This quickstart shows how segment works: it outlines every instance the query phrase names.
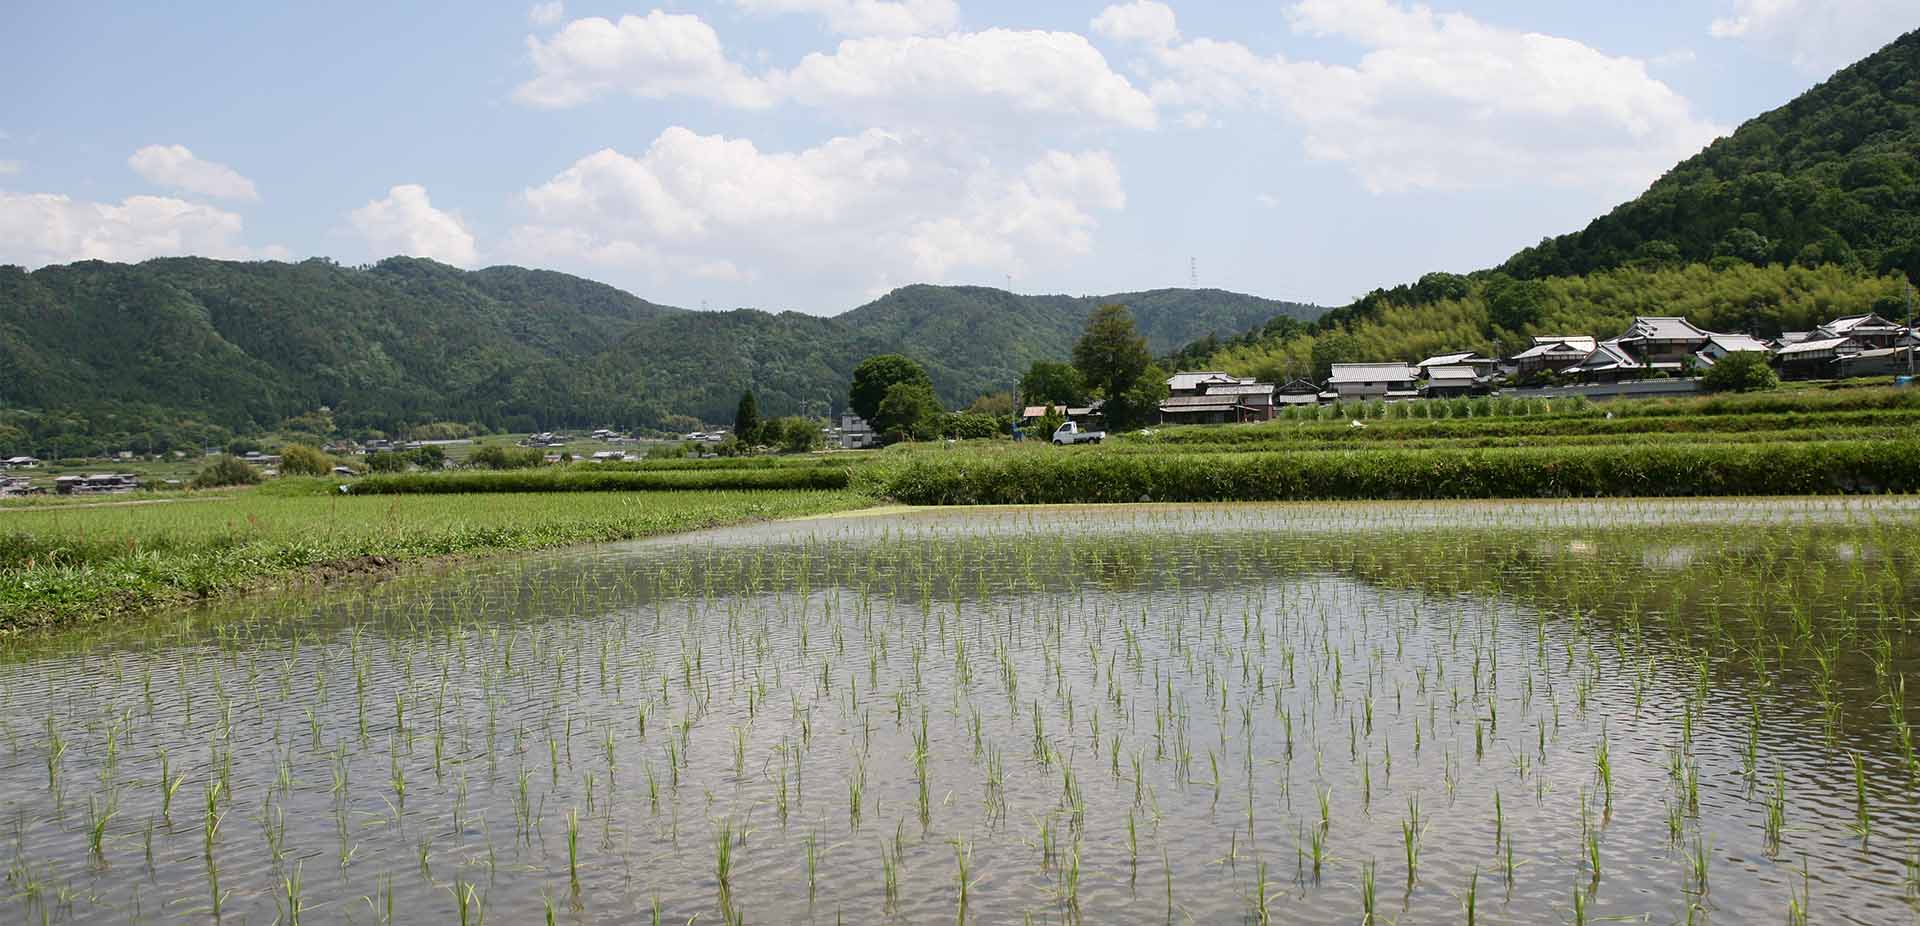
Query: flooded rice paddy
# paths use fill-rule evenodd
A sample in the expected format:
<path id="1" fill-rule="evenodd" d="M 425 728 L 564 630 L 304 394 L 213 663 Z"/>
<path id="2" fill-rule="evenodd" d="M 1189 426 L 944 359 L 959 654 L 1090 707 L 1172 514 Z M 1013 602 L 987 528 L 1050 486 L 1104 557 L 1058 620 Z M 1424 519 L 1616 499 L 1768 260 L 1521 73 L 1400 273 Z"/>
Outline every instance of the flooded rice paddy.
<path id="1" fill-rule="evenodd" d="M 0 841 L 7 922 L 451 923 L 1180 923 L 1913 922 L 1920 907 L 1920 781 L 1905 680 L 1920 653 L 1920 504 L 1905 500 L 1176 507 L 905 512 L 783 523 L 470 566 L 370 585 L 250 600 L 123 629 L 20 644 L 0 662 Z"/>

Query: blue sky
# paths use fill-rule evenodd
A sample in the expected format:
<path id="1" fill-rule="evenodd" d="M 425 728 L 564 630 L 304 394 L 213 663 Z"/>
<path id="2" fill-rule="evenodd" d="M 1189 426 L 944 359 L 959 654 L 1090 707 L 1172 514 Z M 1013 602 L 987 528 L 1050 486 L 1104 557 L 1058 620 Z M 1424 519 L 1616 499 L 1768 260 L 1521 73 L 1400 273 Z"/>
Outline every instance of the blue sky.
<path id="1" fill-rule="evenodd" d="M 1002 3 L 977 0 L 721 0 L 652 4 L 558 3 L 20 5 L 0 44 L 0 192 L 0 261 L 35 266 L 89 258 L 132 260 L 175 254 L 362 262 L 407 252 L 472 267 L 508 263 L 578 272 L 662 303 L 837 313 L 908 282 L 975 283 L 1074 295 L 1187 284 L 1195 260 L 1201 285 L 1331 304 L 1431 271 L 1484 268 L 1544 236 L 1570 231 L 1638 192 L 1676 161 L 1920 23 L 1911 0 L 1628 0 L 1606 4 L 1472 0 L 1426 5 L 1370 0 Z"/>

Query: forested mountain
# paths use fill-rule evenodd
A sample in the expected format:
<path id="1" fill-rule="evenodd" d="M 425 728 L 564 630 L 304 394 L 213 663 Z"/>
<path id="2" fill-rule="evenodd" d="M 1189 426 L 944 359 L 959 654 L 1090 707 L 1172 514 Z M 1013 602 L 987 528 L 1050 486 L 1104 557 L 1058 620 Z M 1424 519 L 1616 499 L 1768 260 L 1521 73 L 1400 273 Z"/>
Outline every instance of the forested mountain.
<path id="1" fill-rule="evenodd" d="M 1842 71 L 1783 107 L 1759 116 L 1672 170 L 1645 193 L 1575 234 L 1550 239 L 1513 257 L 1501 269 L 1522 278 L 1575 275 L 1633 264 L 1737 260 L 1749 263 L 1839 264 L 1869 271 L 1920 274 L 1920 30 Z"/>
<path id="2" fill-rule="evenodd" d="M 1212 353 L 1211 364 L 1230 371 L 1271 377 L 1324 376 L 1330 363 L 1360 360 L 1415 360 L 1451 350 L 1512 351 L 1535 335 L 1616 335 L 1637 315 L 1683 315 L 1712 330 L 1773 336 L 1845 315 L 1873 311 L 1904 318 L 1906 279 L 1920 279 L 1920 33 L 1915 31 L 1782 107 L 1758 117 L 1668 173 L 1645 193 L 1577 233 L 1543 241 L 1493 269 L 1465 275 L 1432 273 L 1409 285 L 1375 291 L 1304 326 L 1281 325 L 1227 342 Z"/>
<path id="3" fill-rule="evenodd" d="M 1064 357 L 1094 304 L 1133 300 L 1143 329 L 1159 350 L 1212 333 L 1232 333 L 1280 314 L 1312 318 L 1315 308 L 1214 291 L 1168 291 L 1093 298 L 1019 296 L 991 289 L 914 286 L 835 318 L 747 310 L 707 313 L 656 305 L 611 287 L 559 273 L 506 267 L 467 272 L 423 259 L 395 258 L 357 269 L 318 259 L 295 264 L 179 258 L 132 265 L 86 262 L 34 271 L 0 265 L 0 451 L 45 453 L 188 446 L 266 430 L 325 406 L 343 431 L 396 431 L 436 421 L 518 430 L 597 424 L 660 426 L 676 415 L 726 422 L 742 389 L 754 388 L 767 415 L 840 407 L 853 366 L 872 353 L 900 352 L 926 362 L 943 399 L 956 405 L 1004 387 L 1035 357 Z"/>

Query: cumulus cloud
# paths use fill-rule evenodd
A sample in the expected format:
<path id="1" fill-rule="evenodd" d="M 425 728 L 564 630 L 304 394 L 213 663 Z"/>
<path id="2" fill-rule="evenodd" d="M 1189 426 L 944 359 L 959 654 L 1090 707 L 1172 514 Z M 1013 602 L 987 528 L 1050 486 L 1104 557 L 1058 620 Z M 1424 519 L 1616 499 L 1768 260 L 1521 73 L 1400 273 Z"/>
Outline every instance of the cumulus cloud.
<path id="1" fill-rule="evenodd" d="M 574 20 L 549 39 L 530 36 L 525 40 L 536 75 L 515 91 L 515 98 L 530 105 L 555 108 L 578 105 L 609 93 L 621 92 L 649 100 L 688 95 L 745 108 L 764 108 L 774 101 L 764 81 L 749 75 L 740 65 L 727 58 L 718 34 L 698 16 L 653 11 L 644 16 L 626 15 L 616 22 L 597 17 Z"/>
<path id="2" fill-rule="evenodd" d="M 834 52 L 807 55 L 793 70 L 774 78 L 786 96 L 815 106 L 875 108 L 902 119 L 943 114 L 952 119 L 982 108 L 1001 113 L 1069 119 L 1139 129 L 1153 128 L 1158 118 L 1152 99 L 1111 68 L 1103 55 L 1078 33 L 993 29 L 938 37 L 868 38 L 843 41 Z"/>
<path id="3" fill-rule="evenodd" d="M 233 259 L 286 256 L 284 248 L 251 249 L 238 240 L 244 228 L 241 216 L 217 208 L 167 197 L 133 196 L 117 204 L 77 201 L 62 194 L 21 194 L 0 192 L 0 260 L 32 267 L 90 259 L 131 262 L 162 256 L 194 255 Z"/>
<path id="4" fill-rule="evenodd" d="M 734 0 L 737 6 L 750 12 L 764 14 L 801 13 L 821 17 L 832 31 L 845 35 L 906 35 L 940 33 L 952 30 L 959 20 L 958 7 L 954 0 Z"/>
<path id="5" fill-rule="evenodd" d="M 824 277 L 849 287 L 870 287 L 910 279 L 944 280 L 963 268 L 1015 273 L 1037 261 L 1050 261 L 1088 252 L 1097 212 L 1122 208 L 1126 202 L 1118 170 L 1105 152 L 1050 152 L 1014 170 L 1003 169 L 914 136 L 874 129 L 797 151 L 764 151 L 749 140 L 668 128 L 639 156 L 608 149 L 584 156 L 556 177 L 522 194 L 529 220 L 514 230 L 507 247 L 525 260 L 642 268 L 660 277 L 691 276 L 709 279 L 752 279 L 764 274 Z"/>
<path id="6" fill-rule="evenodd" d="M 998 29 L 938 36 L 878 35 L 843 40 L 833 51 L 808 54 L 792 69 L 753 74 L 728 56 L 717 33 L 697 16 L 652 12 L 645 16 L 624 16 L 618 23 L 596 18 L 573 21 L 550 39 L 527 39 L 535 75 L 514 94 L 525 104 L 557 108 L 577 105 L 609 94 L 623 93 L 642 98 L 696 97 L 744 109 L 762 109 L 786 101 L 866 117 L 866 124 L 980 123 L 980 119 L 1035 118 L 1148 129 L 1156 124 L 1154 101 L 1111 67 L 1098 49 L 1077 33 Z"/>
<path id="7" fill-rule="evenodd" d="M 531 7 L 528 14 L 528 19 L 531 24 L 541 27 L 551 26 L 559 23 L 564 17 L 564 3 L 560 0 L 538 3 Z"/>
<path id="8" fill-rule="evenodd" d="M 1365 49 L 1357 65 L 1343 66 L 1256 53 L 1240 43 L 1202 38 L 1181 40 L 1170 9 L 1147 0 L 1103 12 L 1095 27 L 1144 45 L 1154 76 L 1150 89 L 1157 104 L 1194 112 L 1273 112 L 1303 127 L 1308 155 L 1346 165 L 1374 192 L 1470 188 L 1527 178 L 1558 185 L 1593 185 L 1620 192 L 1639 188 L 1725 130 L 1695 115 L 1685 98 L 1649 75 L 1645 61 L 1607 55 L 1572 39 L 1489 27 L 1469 17 L 1385 0 L 1301 0 L 1288 9 L 1294 30 L 1302 35 L 1343 39 Z"/>
<path id="9" fill-rule="evenodd" d="M 159 186 L 216 198 L 255 201 L 259 199 L 254 183 L 227 165 L 201 159 L 185 146 L 177 145 L 148 145 L 137 150 L 128 159 L 129 166 L 144 179 Z"/>
<path id="10" fill-rule="evenodd" d="M 1920 26 L 1920 5 L 1908 0 L 1732 0 L 1731 14 L 1714 19 L 1709 26 L 1710 36 L 1751 42 L 1768 53 L 1790 60 L 1797 69 L 1822 76 L 1878 50 L 1907 31 Z"/>
<path id="11" fill-rule="evenodd" d="M 1094 33 L 1116 41 L 1141 43 L 1151 45 L 1165 45 L 1179 38 L 1176 15 L 1170 6 L 1153 0 L 1134 0 L 1130 3 L 1108 6 L 1091 23 Z"/>
<path id="12" fill-rule="evenodd" d="M 372 201 L 349 214 L 350 221 L 377 255 L 401 254 L 432 259 L 460 266 L 472 266 L 478 261 L 478 251 L 474 237 L 457 216 L 433 207 L 425 187 L 408 183 L 392 187 L 385 198 Z"/>

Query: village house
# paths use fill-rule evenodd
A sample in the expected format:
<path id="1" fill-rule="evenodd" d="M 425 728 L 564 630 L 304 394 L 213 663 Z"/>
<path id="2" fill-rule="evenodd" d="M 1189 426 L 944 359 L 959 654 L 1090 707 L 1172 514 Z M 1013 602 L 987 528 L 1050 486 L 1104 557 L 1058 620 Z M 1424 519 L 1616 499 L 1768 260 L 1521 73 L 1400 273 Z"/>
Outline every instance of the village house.
<path id="1" fill-rule="evenodd" d="M 1436 368 L 1462 366 L 1470 368 L 1478 378 L 1489 378 L 1498 371 L 1499 361 L 1482 357 L 1473 352 L 1461 352 L 1430 357 L 1417 365 L 1423 374 L 1431 376 L 1431 371 Z"/>
<path id="2" fill-rule="evenodd" d="M 1543 371 L 1558 372 L 1582 361 L 1595 351 L 1598 345 L 1596 339 L 1591 337 L 1535 337 L 1531 347 L 1508 359 L 1515 378 L 1527 377 Z"/>
<path id="3" fill-rule="evenodd" d="M 1849 338 L 1863 349 L 1895 347 L 1907 332 L 1905 327 L 1874 314 L 1841 317 L 1821 326 L 1810 339 Z"/>
<path id="4" fill-rule="evenodd" d="M 1467 365 L 1434 366 L 1426 370 L 1428 379 L 1421 390 L 1427 398 L 1449 398 L 1466 397 L 1483 388 L 1484 381 L 1475 368 Z"/>
<path id="5" fill-rule="evenodd" d="M 1407 363 L 1350 363 L 1332 365 L 1327 387 L 1342 400 L 1365 399 L 1406 399 L 1417 398 L 1419 394 L 1416 385 L 1418 371 Z"/>
<path id="6" fill-rule="evenodd" d="M 1324 400 L 1325 394 L 1320 386 L 1306 380 L 1295 379 L 1277 388 L 1274 393 L 1274 401 L 1277 406 L 1283 408 L 1293 407 L 1316 406 Z"/>
<path id="7" fill-rule="evenodd" d="M 1644 361 L 1618 340 L 1611 340 L 1599 344 L 1593 352 L 1576 364 L 1562 372 L 1586 382 L 1613 383 L 1641 378 L 1658 373 L 1672 374 L 1682 372 L 1686 365 L 1677 361 Z"/>
<path id="8" fill-rule="evenodd" d="M 15 456 L 0 461 L 0 469 L 12 470 L 35 469 L 41 465 L 41 461 L 31 456 Z"/>
<path id="9" fill-rule="evenodd" d="M 1209 386 L 1228 385 L 1237 385 L 1254 382 L 1249 379 L 1243 379 L 1224 372 L 1214 371 L 1177 372 L 1165 381 L 1168 388 L 1170 397 L 1191 397 L 1206 394 Z"/>
<path id="10" fill-rule="evenodd" d="M 829 440 L 844 450 L 863 449 L 873 446 L 877 439 L 876 434 L 865 419 L 853 414 L 846 414 L 841 417 L 840 424 L 829 436 Z"/>
<path id="11" fill-rule="evenodd" d="M 1728 335 L 1716 334 L 1709 341 L 1708 345 L 1695 355 L 1696 362 L 1703 366 L 1710 367 L 1733 353 L 1758 353 L 1769 356 L 1774 348 L 1765 341 L 1746 335 Z"/>
<path id="12" fill-rule="evenodd" d="M 1658 369 L 1663 364 L 1683 365 L 1709 345 L 1716 334 L 1701 329 L 1680 317 L 1637 317 L 1627 330 L 1613 342 L 1652 368 Z"/>
<path id="13" fill-rule="evenodd" d="M 1860 353 L 1862 345 L 1848 337 L 1828 337 L 1811 339 L 1782 347 L 1774 354 L 1774 362 L 1782 377 L 1793 379 L 1806 379 L 1819 378 L 1829 375 L 1835 360 L 1842 356 Z"/>
<path id="14" fill-rule="evenodd" d="M 128 474 L 95 474 L 84 476 L 58 476 L 55 481 L 55 490 L 58 495 L 69 495 L 125 494 L 135 491 L 139 488 L 139 482 L 136 476 Z"/>
<path id="15" fill-rule="evenodd" d="M 1245 381 L 1230 377 L 1225 379 L 1213 378 L 1197 381 L 1198 392 L 1188 391 L 1180 395 L 1171 395 L 1159 405 L 1159 419 L 1161 424 L 1222 424 L 1255 422 L 1271 420 L 1276 413 L 1275 388 L 1272 384 Z"/>
<path id="16" fill-rule="evenodd" d="M 1911 345 L 1897 347 L 1868 349 L 1849 354 L 1840 354 L 1831 361 L 1831 375 L 1840 378 L 1899 375 L 1907 375 L 1914 370 Z"/>

